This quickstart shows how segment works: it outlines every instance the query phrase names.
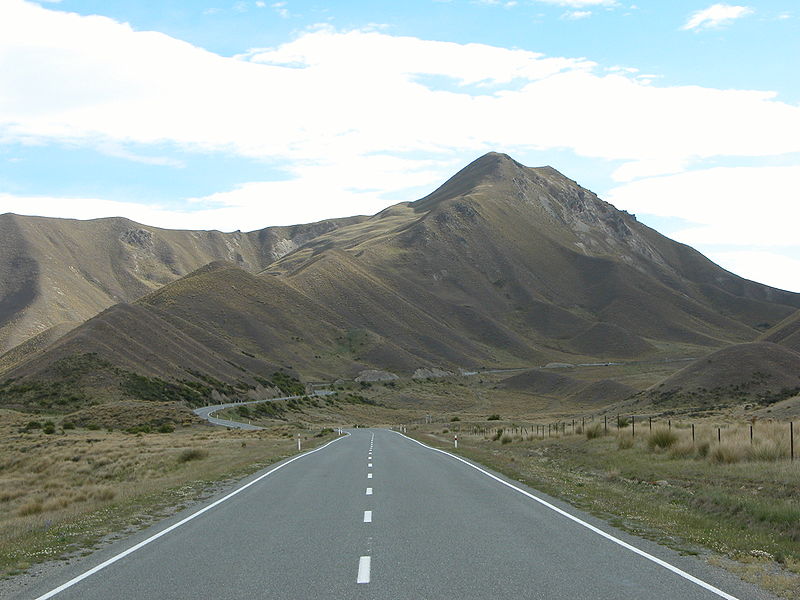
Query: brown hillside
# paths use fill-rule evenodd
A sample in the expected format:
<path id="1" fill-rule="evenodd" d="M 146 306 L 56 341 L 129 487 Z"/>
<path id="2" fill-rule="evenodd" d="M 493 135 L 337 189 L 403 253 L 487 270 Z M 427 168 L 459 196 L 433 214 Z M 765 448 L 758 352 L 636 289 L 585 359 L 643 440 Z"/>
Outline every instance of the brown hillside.
<path id="1" fill-rule="evenodd" d="M 578 405 L 591 406 L 602 406 L 627 399 L 638 391 L 634 388 L 616 381 L 605 379 L 590 383 L 573 394 L 569 396 L 569 400 Z"/>
<path id="2" fill-rule="evenodd" d="M 607 356 L 632 358 L 648 354 L 655 350 L 653 346 L 640 337 L 618 326 L 607 323 L 598 323 L 570 340 L 569 345 L 576 353 L 585 355 L 602 357 Z"/>
<path id="3" fill-rule="evenodd" d="M 252 271 L 257 271 L 317 236 L 347 224 L 358 223 L 362 216 L 289 227 L 274 227 L 248 233 L 233 232 L 166 230 L 139 224 L 123 218 L 111 218 L 85 221 L 24 216 L 0 214 L 0 238 L 3 250 L 0 254 L 0 353 L 55 325 L 68 322 L 81 322 L 118 302 L 130 302 L 214 260 L 226 260 Z"/>
<path id="4" fill-rule="evenodd" d="M 776 343 L 800 352 L 800 310 L 773 327 L 764 333 L 759 339 L 760 341 Z"/>
<path id="5" fill-rule="evenodd" d="M 556 398 L 582 406 L 601 406 L 626 399 L 636 393 L 636 389 L 621 383 L 607 379 L 590 382 L 550 370 L 534 369 L 505 379 L 497 385 L 503 389 L 519 392 Z"/>
<path id="6" fill-rule="evenodd" d="M 357 316 L 369 328 L 381 326 L 387 307 L 409 304 L 444 323 L 462 337 L 490 347 L 495 358 L 528 365 L 531 348 L 539 354 L 563 349 L 595 356 L 631 357 L 652 349 L 642 338 L 711 347 L 755 339 L 757 325 L 782 319 L 800 305 L 800 296 L 744 280 L 726 272 L 691 249 L 664 238 L 549 167 L 528 169 L 504 155 L 491 152 L 465 168 L 432 194 L 416 202 L 399 204 L 369 219 L 325 234 L 270 266 L 270 272 L 280 274 L 312 298 L 319 298 L 323 304 L 342 306 L 350 282 L 371 278 L 381 283 L 369 291 L 359 287 Z M 554 342 L 576 338 L 575 347 Z M 602 333 L 611 336 L 603 345 Z"/>
<path id="7" fill-rule="evenodd" d="M 0 261 L 6 341 L 36 332 L 49 323 L 73 320 L 122 302 L 60 338 L 47 348 L 0 361 L 13 379 L 14 397 L 23 403 L 39 398 L 51 410 L 56 397 L 71 385 L 85 401 L 154 398 L 169 402 L 192 390 L 207 397 L 211 389 L 237 395 L 250 393 L 278 369 L 312 379 L 350 377 L 367 368 L 413 373 L 419 367 L 463 368 L 513 366 L 654 355 L 671 356 L 755 340 L 766 324 L 782 321 L 800 309 L 800 295 L 746 281 L 716 266 L 694 250 L 661 236 L 550 167 L 526 168 L 504 154 L 490 153 L 468 166 L 423 200 L 391 206 L 377 215 L 241 234 L 157 230 L 117 218 L 87 222 L 2 216 L 0 226 L 13 247 Z M 559 394 L 585 393 L 585 400 L 624 392 L 608 384 L 592 389 L 565 383 Z M 533 375 L 532 390 L 556 384 L 550 375 Z M 751 363 L 763 362 L 770 354 L 752 352 Z M 718 387 L 728 374 L 719 369 Z"/>
<path id="8" fill-rule="evenodd" d="M 642 397 L 650 399 L 656 404 L 676 404 L 705 406 L 714 405 L 726 405 L 738 402 L 753 401 L 764 404 L 773 403 L 800 392 L 800 353 L 779 345 L 767 342 L 758 342 L 730 346 L 697 360 L 643 393 Z"/>
<path id="9" fill-rule="evenodd" d="M 534 369 L 505 379 L 498 386 L 504 389 L 527 392 L 534 394 L 567 396 L 580 390 L 587 383 L 573 377 L 549 370 Z"/>

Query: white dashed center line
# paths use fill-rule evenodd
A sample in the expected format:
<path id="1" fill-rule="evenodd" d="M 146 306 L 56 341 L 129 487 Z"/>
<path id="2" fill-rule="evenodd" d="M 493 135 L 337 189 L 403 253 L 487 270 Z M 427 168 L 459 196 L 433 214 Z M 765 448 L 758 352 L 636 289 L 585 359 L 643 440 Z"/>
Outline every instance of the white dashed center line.
<path id="1" fill-rule="evenodd" d="M 371 557 L 369 556 L 362 556 L 359 561 L 359 565 L 357 579 L 357 583 L 370 583 Z"/>
<path id="2" fill-rule="evenodd" d="M 373 478 L 373 474 L 372 473 L 368 473 L 367 476 L 368 479 L 372 479 Z"/>
<path id="3" fill-rule="evenodd" d="M 366 495 L 372 495 L 373 493 L 373 488 L 369 487 L 367 488 L 366 489 Z"/>
<path id="4" fill-rule="evenodd" d="M 371 523 L 372 521 L 372 512 L 373 511 L 367 510 L 365 511 L 364 512 L 364 517 L 363 522 L 366 523 Z"/>

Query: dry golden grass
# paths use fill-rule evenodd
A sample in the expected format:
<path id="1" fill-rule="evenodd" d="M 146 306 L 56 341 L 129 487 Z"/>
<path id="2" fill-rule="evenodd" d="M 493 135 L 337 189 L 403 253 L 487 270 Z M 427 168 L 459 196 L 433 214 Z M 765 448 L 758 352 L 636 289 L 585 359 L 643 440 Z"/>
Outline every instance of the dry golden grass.
<path id="1" fill-rule="evenodd" d="M 169 434 L 134 434 L 84 429 L 64 430 L 58 425 L 54 434 L 46 434 L 41 429 L 22 431 L 31 416 L 0 410 L 0 575 L 14 572 L 33 562 L 59 556 L 66 550 L 90 544 L 116 528 L 124 527 L 141 512 L 191 500 L 208 483 L 231 476 L 240 476 L 294 453 L 297 432 L 307 438 L 306 447 L 327 438 L 313 438 L 314 433 L 287 423 L 266 432 L 244 432 L 206 426 L 186 427 Z"/>

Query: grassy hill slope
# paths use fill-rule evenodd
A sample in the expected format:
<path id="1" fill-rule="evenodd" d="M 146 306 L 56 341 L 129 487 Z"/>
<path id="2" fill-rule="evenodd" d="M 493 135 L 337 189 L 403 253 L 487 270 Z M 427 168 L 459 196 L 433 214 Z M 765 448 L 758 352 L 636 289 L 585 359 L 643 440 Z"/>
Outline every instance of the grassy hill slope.
<path id="1" fill-rule="evenodd" d="M 111 218 L 85 221 L 0 214 L 0 237 L 3 241 L 3 251 L 0 255 L 0 353 L 56 325 L 84 321 L 117 302 L 130 302 L 214 260 L 230 261 L 249 271 L 259 271 L 273 261 L 317 236 L 340 226 L 358 222 L 362 216 L 287 227 L 274 227 L 246 233 L 234 232 L 168 230 L 142 225 L 124 218 Z"/>

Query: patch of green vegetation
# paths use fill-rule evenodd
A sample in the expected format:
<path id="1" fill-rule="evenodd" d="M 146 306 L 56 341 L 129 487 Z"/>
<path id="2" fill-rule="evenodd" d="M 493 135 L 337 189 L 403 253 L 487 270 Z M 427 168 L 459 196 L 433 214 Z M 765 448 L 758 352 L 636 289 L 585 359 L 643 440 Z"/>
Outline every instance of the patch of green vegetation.
<path id="1" fill-rule="evenodd" d="M 281 392 L 287 396 L 297 396 L 305 394 L 305 386 L 295 377 L 283 372 L 278 371 L 273 374 L 270 380 L 259 379 L 262 384 L 272 387 L 277 387 Z"/>
<path id="2" fill-rule="evenodd" d="M 348 393 L 343 395 L 337 395 L 337 398 L 340 402 L 350 404 L 364 404 L 374 406 L 382 406 L 377 402 L 371 398 L 366 397 L 360 394 L 354 393 Z"/>
<path id="3" fill-rule="evenodd" d="M 200 448 L 187 448 L 179 454 L 177 459 L 179 463 L 183 463 L 195 460 L 201 460 L 207 457 L 209 453 L 207 450 Z"/>
<path id="4" fill-rule="evenodd" d="M 85 377 L 112 368 L 111 364 L 98 357 L 94 352 L 62 358 L 51 365 L 48 371 L 49 376 L 30 380 L 8 379 L 0 385 L 0 396 L 6 406 L 22 406 L 30 410 L 54 410 L 60 412 L 69 412 L 88 400 L 87 396 L 80 388 L 80 381 Z"/>
<path id="5" fill-rule="evenodd" d="M 156 377 L 148 377 L 128 372 L 122 380 L 121 387 L 128 395 L 134 398 L 148 401 L 169 402 L 185 402 L 191 406 L 198 406 L 205 403 L 206 396 L 194 388 L 186 385 L 168 382 Z"/>

